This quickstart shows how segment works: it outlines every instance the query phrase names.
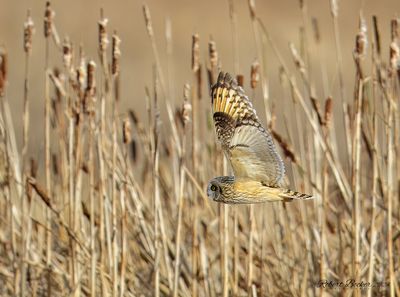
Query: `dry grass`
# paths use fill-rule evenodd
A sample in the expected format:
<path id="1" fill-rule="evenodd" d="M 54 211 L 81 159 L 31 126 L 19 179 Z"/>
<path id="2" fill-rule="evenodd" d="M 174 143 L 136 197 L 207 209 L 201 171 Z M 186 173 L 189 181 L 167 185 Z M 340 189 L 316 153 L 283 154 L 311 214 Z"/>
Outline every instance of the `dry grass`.
<path id="1" fill-rule="evenodd" d="M 315 296 L 400 296 L 400 116 L 399 108 L 400 88 L 400 20 L 394 19 L 391 24 L 391 44 L 381 44 L 378 19 L 373 17 L 373 29 L 367 28 L 362 13 L 353 53 L 354 65 L 342 65 L 341 49 L 336 1 L 331 1 L 332 25 L 336 44 L 337 84 L 316 89 L 313 77 L 327 78 L 326 67 L 310 71 L 310 49 L 321 52 L 321 40 L 316 19 L 308 29 L 309 18 L 305 4 L 301 0 L 300 7 L 304 25 L 299 45 L 288 44 L 294 61 L 285 61 L 258 16 L 254 1 L 249 0 L 249 13 L 258 55 L 246 75 L 239 75 L 237 22 L 234 1 L 228 1 L 232 31 L 233 64 L 240 84 L 247 79 L 251 84 L 250 96 L 255 97 L 255 88 L 261 88 L 267 123 L 286 161 L 291 187 L 318 196 L 314 201 L 244 206 L 219 205 L 207 199 L 205 191 L 208 180 L 230 170 L 214 137 L 208 97 L 202 91 L 215 80 L 224 58 L 218 55 L 216 42 L 210 38 L 207 61 L 203 60 L 202 36 L 192 34 L 192 83 L 184 85 L 181 100 L 174 99 L 171 71 L 162 68 L 156 41 L 159 36 L 154 32 L 149 7 L 143 5 L 144 19 L 155 62 L 152 87 L 145 87 L 147 114 L 137 115 L 133 109 L 128 112 L 120 109 L 120 38 L 115 31 L 109 42 L 108 21 L 101 11 L 99 23 L 98 65 L 67 38 L 60 42 L 51 5 L 46 3 L 44 23 L 46 49 L 44 94 L 45 100 L 43 122 L 34 128 L 43 129 L 44 156 L 29 161 L 30 151 L 28 140 L 31 134 L 29 85 L 33 75 L 30 68 L 31 50 L 34 45 L 34 25 L 29 12 L 24 27 L 25 61 L 23 115 L 10 114 L 7 92 L 7 53 L 5 49 L 0 50 L 0 256 L 0 296 Z M 267 73 L 268 59 L 279 60 L 285 113 L 276 115 L 273 101 L 270 97 Z M 356 69 L 353 92 L 344 89 L 343 71 Z M 376 285 L 369 288 L 330 286 L 333 282 L 346 282 L 350 280 Z M 58 69 L 49 64 L 49 52 L 59 53 L 63 67 Z M 171 24 L 166 22 L 167 57 L 172 55 Z M 11 118 L 21 118 L 24 127 L 21 135 L 15 133 Z M 285 127 L 276 125 L 275 117 L 285 117 Z M 289 70 L 289 63 L 295 64 L 296 74 Z M 340 98 L 331 98 L 335 87 Z M 19 137 L 23 140 L 21 150 L 16 144 Z M 389 48 L 389 62 L 383 54 Z M 167 115 L 165 121 L 160 114 L 164 109 Z"/>

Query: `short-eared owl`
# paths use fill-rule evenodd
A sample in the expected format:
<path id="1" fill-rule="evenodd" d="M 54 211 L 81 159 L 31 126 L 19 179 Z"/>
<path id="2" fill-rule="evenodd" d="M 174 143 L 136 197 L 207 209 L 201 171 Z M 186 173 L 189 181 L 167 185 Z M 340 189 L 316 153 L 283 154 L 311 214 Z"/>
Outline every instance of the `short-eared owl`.
<path id="1" fill-rule="evenodd" d="M 218 81 L 212 88 L 211 94 L 213 118 L 217 137 L 233 170 L 234 176 L 227 176 L 217 177 L 208 182 L 207 195 L 215 201 L 234 204 L 245 203 L 259 203 L 269 201 L 290 201 L 294 199 L 311 199 L 311 195 L 299 193 L 282 187 L 282 183 L 285 173 L 284 164 L 275 147 L 272 137 L 261 124 L 249 99 L 245 94 L 243 90 L 229 74 L 221 72 L 218 77 Z"/>

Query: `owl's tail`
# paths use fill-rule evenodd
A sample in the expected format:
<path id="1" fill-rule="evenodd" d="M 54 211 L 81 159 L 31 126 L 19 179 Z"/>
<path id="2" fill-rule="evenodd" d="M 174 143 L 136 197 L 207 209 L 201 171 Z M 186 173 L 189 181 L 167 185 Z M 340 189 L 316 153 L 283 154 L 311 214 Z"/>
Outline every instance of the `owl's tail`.
<path id="1" fill-rule="evenodd" d="M 311 195 L 301 193 L 287 189 L 281 189 L 281 192 L 277 195 L 282 198 L 284 199 L 282 200 L 288 202 L 294 200 L 292 199 L 302 200 L 306 200 L 315 198 Z"/>

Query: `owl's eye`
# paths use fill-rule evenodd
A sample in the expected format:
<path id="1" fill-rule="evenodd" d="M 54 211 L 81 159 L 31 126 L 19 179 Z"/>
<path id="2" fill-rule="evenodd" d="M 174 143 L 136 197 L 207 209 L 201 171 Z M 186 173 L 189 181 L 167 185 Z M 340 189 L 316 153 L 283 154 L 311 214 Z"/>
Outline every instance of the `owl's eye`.
<path id="1" fill-rule="evenodd" d="M 212 192 L 213 191 L 216 191 L 217 190 L 217 186 L 213 185 L 212 184 L 210 188 Z"/>

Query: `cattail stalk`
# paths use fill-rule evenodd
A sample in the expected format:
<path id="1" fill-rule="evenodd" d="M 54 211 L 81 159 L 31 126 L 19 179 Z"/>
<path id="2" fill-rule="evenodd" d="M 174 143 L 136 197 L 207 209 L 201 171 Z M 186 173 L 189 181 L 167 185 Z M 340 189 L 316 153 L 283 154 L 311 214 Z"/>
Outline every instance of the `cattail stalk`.
<path id="1" fill-rule="evenodd" d="M 190 89 L 189 85 L 186 84 L 184 87 L 184 100 L 181 111 L 181 116 L 183 120 L 183 128 L 182 145 L 181 154 L 179 157 L 179 170 L 180 174 L 179 185 L 178 214 L 178 219 L 176 232 L 175 255 L 174 281 L 173 290 L 173 296 L 177 297 L 179 290 L 178 283 L 180 272 L 181 246 L 181 239 L 182 217 L 184 200 L 185 176 L 184 165 L 185 167 L 185 159 L 186 135 L 187 125 L 190 120 L 190 116 L 192 108 L 189 102 L 188 94 Z"/>
<path id="2" fill-rule="evenodd" d="M 24 26 L 24 35 L 23 46 L 25 53 L 24 87 L 24 99 L 23 116 L 22 120 L 23 124 L 23 144 L 21 156 L 22 158 L 22 178 L 25 182 L 26 158 L 28 149 L 29 133 L 29 102 L 28 98 L 29 86 L 29 69 L 33 35 L 35 30 L 34 28 L 34 24 L 30 15 L 30 11 L 28 10 L 26 23 L 25 21 Z M 21 210 L 23 221 L 21 227 L 21 232 L 24 236 L 23 243 L 23 251 L 21 254 L 21 296 L 25 296 L 26 280 L 26 264 L 24 259 L 27 258 L 27 252 L 26 245 L 28 233 L 24 232 L 30 223 L 29 220 L 26 220 L 27 216 L 26 211 L 26 201 L 24 195 L 21 198 Z"/>
<path id="3" fill-rule="evenodd" d="M 357 89 L 355 101 L 356 106 L 355 123 L 354 137 L 352 157 L 353 164 L 352 173 L 353 209 L 352 207 L 352 220 L 353 224 L 352 227 L 353 247 L 352 268 L 353 278 L 358 282 L 360 279 L 360 226 L 361 222 L 360 209 L 360 187 L 361 179 L 360 175 L 361 161 L 361 139 L 362 111 L 363 89 L 364 85 L 363 80 L 363 73 L 361 65 L 361 61 L 365 57 L 365 53 L 367 44 L 366 37 L 366 28 L 364 19 L 360 16 L 359 32 L 356 37 L 356 41 L 354 53 L 354 57 L 357 69 Z M 360 296 L 360 289 L 355 289 L 355 296 Z"/>
<path id="4" fill-rule="evenodd" d="M 127 225 L 128 215 L 126 207 L 126 202 L 125 200 L 128 195 L 127 183 L 125 183 L 121 192 L 120 196 L 121 200 L 121 215 L 122 213 L 121 222 L 121 254 L 120 277 L 120 292 L 119 297 L 123 297 L 125 290 L 125 283 L 127 259 L 127 239 L 128 241 L 127 232 L 128 234 Z M 124 158 L 125 176 L 128 176 L 128 164 L 129 160 L 128 158 L 129 146 L 132 140 L 131 131 L 131 126 L 128 118 L 123 121 L 123 141 L 125 149 L 124 154 Z"/>

